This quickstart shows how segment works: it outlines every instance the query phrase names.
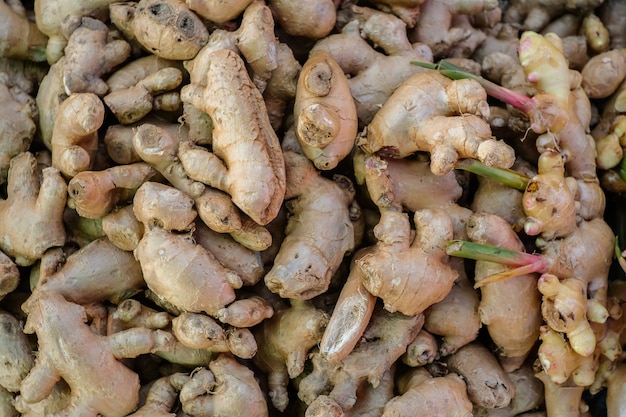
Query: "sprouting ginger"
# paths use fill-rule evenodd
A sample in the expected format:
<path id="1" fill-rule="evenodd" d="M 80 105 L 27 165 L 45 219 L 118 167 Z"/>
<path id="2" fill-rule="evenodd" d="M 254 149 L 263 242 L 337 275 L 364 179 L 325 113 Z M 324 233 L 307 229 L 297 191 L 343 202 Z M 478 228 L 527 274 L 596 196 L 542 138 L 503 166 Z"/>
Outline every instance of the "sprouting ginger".
<path id="1" fill-rule="evenodd" d="M 220 50 L 211 54 L 211 60 L 205 78 L 206 86 L 192 83 L 185 86 L 181 91 L 182 100 L 209 114 L 214 124 L 212 143 L 212 152 L 200 149 L 190 149 L 185 152 L 179 152 L 179 157 L 188 175 L 193 178 L 228 193 L 232 198 L 233 203 L 260 225 L 265 225 L 276 217 L 285 193 L 285 166 L 278 138 L 271 126 L 261 94 L 251 81 L 242 59 L 231 50 Z M 238 123 L 229 123 L 233 114 L 241 115 Z M 249 159 L 249 155 L 254 155 L 254 159 Z M 242 128 L 245 123 L 248 127 Z"/>
<path id="2" fill-rule="evenodd" d="M 451 171 L 459 158 L 475 158 L 489 166 L 508 168 L 514 163 L 514 152 L 506 143 L 493 139 L 490 127 L 482 118 L 488 115 L 489 109 L 485 90 L 475 81 L 466 83 L 461 80 L 453 81 L 433 70 L 416 74 L 401 84 L 393 93 L 374 117 L 367 129 L 365 136 L 359 145 L 365 152 L 381 154 L 401 159 L 418 151 L 430 152 L 432 173 L 442 175 Z"/>
<path id="3" fill-rule="evenodd" d="M 272 318 L 266 319 L 253 332 L 259 348 L 253 359 L 254 363 L 262 370 L 268 373 L 269 396 L 272 403 L 278 410 L 284 411 L 289 402 L 288 389 L 289 380 L 297 377 L 303 372 L 309 351 L 319 343 L 329 321 L 328 314 L 317 308 L 307 301 L 290 300 L 290 307 L 283 307 L 278 309 Z"/>
<path id="4" fill-rule="evenodd" d="M 329 53 L 319 49 L 311 53 L 300 72 L 296 93 L 294 107 L 295 131 L 303 152 L 314 164 L 319 170 L 329 170 L 335 168 L 353 149 L 357 133 L 358 123 L 355 103 L 351 95 L 348 80 L 342 70 L 334 59 Z"/>
<path id="5" fill-rule="evenodd" d="M 60 171 L 63 175 L 71 178 L 80 172 L 92 169 L 98 146 L 98 130 L 104 122 L 105 112 L 104 105 L 99 97 L 92 93 L 75 93 L 63 101 L 59 108 L 51 140 L 52 160 L 52 165 Z"/>
<path id="6" fill-rule="evenodd" d="M 53 291 L 42 291 L 28 299 L 23 307 L 28 313 L 25 329 L 26 333 L 38 333 L 38 353 L 35 365 L 21 383 L 19 395 L 15 401 L 30 404 L 44 400 L 53 390 L 56 383 L 62 378 L 69 386 L 71 390 L 72 400 L 65 412 L 83 415 L 106 415 L 123 417 L 133 411 L 138 404 L 139 384 L 139 376 L 117 360 L 121 358 L 129 358 L 160 349 L 166 350 L 172 342 L 172 337 L 167 333 L 138 328 L 118 333 L 107 337 L 96 334 L 85 324 L 85 307 L 66 301 L 60 294 Z"/>
<path id="7" fill-rule="evenodd" d="M 446 213 L 430 209 L 415 211 L 414 219 L 418 235 L 412 240 L 409 218 L 406 213 L 389 210 L 383 212 L 380 221 L 375 227 L 374 232 L 378 241 L 375 249 L 356 260 L 357 267 L 361 269 L 365 288 L 372 294 L 382 299 L 387 310 L 391 312 L 397 311 L 407 315 L 414 315 L 420 313 L 433 304 L 442 300 L 449 293 L 459 273 L 446 263 L 445 245 L 453 236 L 452 222 Z M 391 270 L 386 265 L 395 265 Z"/>
<path id="8" fill-rule="evenodd" d="M 345 255 L 354 248 L 355 237 L 350 210 L 355 194 L 351 181 L 346 177 L 336 176 L 336 181 L 330 180 L 321 175 L 304 155 L 289 150 L 284 152 L 287 177 L 287 187 L 285 198 L 289 210 L 292 214 L 285 230 L 285 237 L 275 258 L 272 268 L 264 277 L 265 284 L 273 292 L 284 298 L 309 299 L 326 291 L 334 274 L 338 269 Z"/>

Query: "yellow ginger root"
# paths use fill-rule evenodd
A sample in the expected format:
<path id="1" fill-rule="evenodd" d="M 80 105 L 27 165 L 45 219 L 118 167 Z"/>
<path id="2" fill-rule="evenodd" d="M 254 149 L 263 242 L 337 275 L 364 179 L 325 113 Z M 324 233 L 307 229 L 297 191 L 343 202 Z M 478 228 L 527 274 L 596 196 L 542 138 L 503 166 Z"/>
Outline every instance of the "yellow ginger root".
<path id="1" fill-rule="evenodd" d="M 342 70 L 330 54 L 322 50 L 316 50 L 310 54 L 303 66 L 299 76 L 294 106 L 295 132 L 303 152 L 314 164 L 319 170 L 331 170 L 351 152 L 355 142 L 358 126 L 356 107 L 350 91 L 348 81 Z"/>
<path id="2" fill-rule="evenodd" d="M 454 353 L 461 347 L 477 338 L 481 323 L 479 312 L 479 295 L 473 287 L 464 271 L 465 265 L 464 261 L 460 259 L 451 259 L 450 263 L 460 274 L 444 299 L 428 307 L 424 312 L 425 318 L 424 329 L 434 335 L 441 336 L 441 343 L 437 352 L 438 356 L 443 357 Z"/>
<path id="3" fill-rule="evenodd" d="M 538 163 L 538 174 L 530 180 L 523 195 L 522 200 L 524 211 L 527 216 L 524 225 L 524 231 L 531 236 L 541 235 L 543 239 L 550 240 L 571 234 L 576 228 L 577 205 L 574 200 L 577 185 L 573 178 L 569 177 L 565 178 L 565 161 L 559 152 L 552 150 L 547 150 L 541 154 Z"/>
<path id="4" fill-rule="evenodd" d="M 221 50 L 210 54 L 211 60 L 205 79 L 207 84 L 204 88 L 201 84 L 187 84 L 181 91 L 181 98 L 210 115 L 214 125 L 212 144 L 212 153 L 200 148 L 190 149 L 179 152 L 180 159 L 187 173 L 190 177 L 228 193 L 232 199 L 233 203 L 260 225 L 265 225 L 276 217 L 285 193 L 285 165 L 278 138 L 272 127 L 261 95 L 248 76 L 243 60 L 231 50 Z M 237 123 L 229 123 L 234 115 L 236 115 Z M 250 159 L 250 155 L 254 155 L 254 159 Z"/>
<path id="5" fill-rule="evenodd" d="M 172 343 L 173 337 L 165 332 L 136 328 L 107 337 L 96 334 L 85 324 L 86 316 L 84 307 L 67 301 L 58 293 L 51 291 L 43 291 L 28 299 L 22 308 L 29 313 L 25 328 L 26 333 L 37 333 L 38 345 L 38 353 L 35 365 L 21 384 L 17 402 L 36 403 L 45 399 L 53 390 L 56 383 L 62 378 L 71 388 L 71 404 L 63 411 L 78 415 L 94 415 L 125 416 L 134 410 L 138 404 L 139 376 L 117 360 L 121 358 L 130 358 L 160 349 L 166 349 Z"/>
<path id="6" fill-rule="evenodd" d="M 52 165 L 60 171 L 64 176 L 71 177 L 82 171 L 90 170 L 93 166 L 98 146 L 98 130 L 104 122 L 105 108 L 99 97 L 92 93 L 75 93 L 63 101 L 59 109 L 51 140 L 52 160 Z"/>
<path id="7" fill-rule="evenodd" d="M 0 354 L 4 362 L 0 372 L 0 391 L 5 390 L 12 393 L 19 392 L 21 383 L 30 371 L 34 364 L 34 360 L 30 343 L 23 331 L 23 325 L 16 317 L 5 311 L 0 311 Z"/>
<path id="8" fill-rule="evenodd" d="M 29 152 L 22 152 L 13 158 L 9 168 L 7 186 L 7 198 L 0 201 L 0 217 L 12 220 L 3 223 L 0 229 L 0 250 L 15 260 L 16 264 L 20 266 L 30 265 L 42 257 L 48 249 L 62 246 L 65 242 L 66 235 L 62 221 L 67 194 L 66 185 L 64 180 L 57 169 L 48 167 L 39 172 L 34 155 Z"/>
<path id="9" fill-rule="evenodd" d="M 162 59 L 153 54 L 135 60 L 114 72 L 107 81 L 110 91 L 103 99 L 108 108 L 112 111 L 121 124 L 131 124 L 140 120 L 152 110 L 159 110 L 159 104 L 168 97 L 176 104 L 181 105 L 178 92 L 173 91 L 183 82 L 182 66 L 173 61 Z"/>
<path id="10" fill-rule="evenodd" d="M 587 318 L 587 283 L 575 277 L 561 279 L 551 274 L 543 274 L 538 282 L 538 288 L 543 296 L 541 308 L 542 314 L 547 324 L 554 330 L 565 334 L 573 350 L 583 356 L 589 356 L 593 354 L 596 348 L 596 337 Z M 606 316 L 602 316 L 602 321 L 606 320 Z M 592 319 L 598 319 L 591 314 Z"/>
<path id="11" fill-rule="evenodd" d="M 356 194 L 348 177 L 336 176 L 334 181 L 323 177 L 306 157 L 293 151 L 284 151 L 287 176 L 287 190 L 285 196 L 286 203 L 291 216 L 285 230 L 285 236 L 271 269 L 264 277 L 266 286 L 273 292 L 284 298 L 309 299 L 326 291 L 334 274 L 338 269 L 345 255 L 354 248 L 355 240 L 354 228 L 351 219 L 350 207 Z"/>
<path id="12" fill-rule="evenodd" d="M 71 204 L 76 210 L 80 216 L 88 218 L 101 218 L 109 213 L 119 204 L 131 200 L 137 188 L 157 174 L 156 170 L 146 163 L 134 163 L 136 164 L 114 166 L 101 171 L 84 171 L 75 175 L 68 183 L 68 192 Z"/>
<path id="13" fill-rule="evenodd" d="M 224 23 L 238 17 L 254 0 L 237 0 L 226 2 L 226 3 L 220 0 L 185 0 L 186 5 L 197 14 L 207 20 L 217 23 Z"/>
<path id="14" fill-rule="evenodd" d="M 356 8 L 357 13 L 362 14 L 362 18 L 351 21 L 337 34 L 332 34 L 316 43 L 311 52 L 321 49 L 327 51 L 349 77 L 350 89 L 356 105 L 359 122 L 363 125 L 369 124 L 375 114 L 386 101 L 398 85 L 415 73 L 423 72 L 422 68 L 410 64 L 411 61 L 423 61 L 432 62 L 432 53 L 428 47 L 420 43 L 411 44 L 406 35 L 406 25 L 399 19 L 390 14 L 366 8 Z M 368 40 L 380 47 L 382 51 L 375 49 L 369 44 Z"/>
<path id="15" fill-rule="evenodd" d="M 466 390 L 466 385 L 462 377 L 454 373 L 450 373 L 444 376 L 432 377 L 424 367 L 411 370 L 401 376 L 399 382 L 399 395 L 388 402 L 384 408 L 383 417 L 409 417 L 415 415 L 415 406 L 419 404 L 420 413 L 431 416 L 464 417 L 472 416 L 472 404 L 469 399 Z"/>
<path id="16" fill-rule="evenodd" d="M 393 312 L 398 311 L 407 315 L 414 315 L 422 312 L 431 305 L 440 301 L 448 294 L 459 273 L 446 263 L 447 256 L 445 252 L 446 243 L 453 238 L 452 222 L 445 212 L 428 209 L 415 211 L 414 219 L 418 235 L 412 240 L 409 218 L 406 213 L 388 210 L 383 212 L 380 221 L 373 230 L 378 242 L 374 250 L 357 259 L 357 267 L 362 270 L 364 287 L 372 294 L 382 298 L 386 310 Z M 395 265 L 390 270 L 387 265 Z"/>
<path id="17" fill-rule="evenodd" d="M 298 1 L 270 0 L 269 5 L 277 22 L 286 33 L 292 36 L 300 36 L 312 39 L 320 39 L 329 35 L 334 28 L 337 18 L 336 3 L 332 0 Z"/>
<path id="18" fill-rule="evenodd" d="M 0 14 L 2 21 L 0 25 L 3 29 L 0 35 L 0 57 L 14 58 L 22 60 L 29 60 L 38 62 L 46 60 L 46 46 L 48 42 L 48 37 L 40 31 L 36 24 L 29 20 L 24 7 L 21 2 L 17 2 L 11 0 L 0 2 Z"/>
<path id="19" fill-rule="evenodd" d="M 0 72 L 0 100 L 3 104 L 2 118 L 0 122 L 0 183 L 6 182 L 10 160 L 15 156 L 21 152 L 27 151 L 30 147 L 37 128 L 35 121 L 37 120 L 37 109 L 35 101 L 31 96 L 12 81 L 8 73 Z"/>
<path id="20" fill-rule="evenodd" d="M 508 372 L 515 370 L 523 363 L 538 339 L 541 323 L 540 302 L 540 294 L 537 290 L 537 274 L 526 273 L 513 277 L 504 281 L 487 284 L 480 288 L 481 301 L 479 307 L 479 312 L 482 323 L 486 326 L 491 338 L 498 348 L 498 358 L 503 368 Z M 517 235 L 504 219 L 488 213 L 476 213 L 470 217 L 467 226 L 469 238 L 473 241 L 503 248 L 524 251 L 524 245 Z M 474 277 L 477 284 L 484 278 L 509 268 L 493 262 L 476 261 Z"/>
<path id="21" fill-rule="evenodd" d="M 314 369 L 300 380 L 298 388 L 298 397 L 312 408 L 320 394 L 325 393 L 343 410 L 350 410 L 357 401 L 357 392 L 362 385 L 368 383 L 376 387 L 392 364 L 402 356 L 410 342 L 414 339 L 421 328 L 423 323 L 423 315 L 406 316 L 399 313 L 391 313 L 379 308 L 374 311 L 368 327 L 363 334 L 363 337 L 348 356 L 336 363 L 330 363 L 318 352 L 314 352 L 310 355 Z"/>
<path id="22" fill-rule="evenodd" d="M 64 50 L 68 42 L 63 30 L 64 21 L 69 15 L 73 18 L 79 18 L 85 16 L 90 16 L 104 21 L 108 16 L 109 5 L 116 0 L 90 0 L 66 4 L 62 7 L 54 0 L 39 0 L 34 5 L 35 21 L 39 30 L 49 37 L 46 47 L 46 56 L 49 64 L 55 64 L 64 54 Z"/>
<path id="23" fill-rule="evenodd" d="M 126 9 L 126 13 L 115 12 L 114 24 L 120 28 L 127 28 L 134 36 L 137 41 L 149 52 L 162 58 L 176 60 L 184 60 L 193 59 L 208 39 L 208 31 L 201 19 L 187 7 L 182 0 L 167 1 L 163 0 L 141 0 L 133 7 Z"/>
<path id="24" fill-rule="evenodd" d="M 392 94 L 372 120 L 360 145 L 367 153 L 376 153 L 401 159 L 418 151 L 430 152 L 432 172 L 440 176 L 451 171 L 459 158 L 475 158 L 487 165 L 508 168 L 514 163 L 514 151 L 506 144 L 493 138 L 488 124 L 481 118 L 487 116 L 489 112 L 484 89 L 474 80 L 452 80 L 434 71 L 429 71 L 416 74 L 401 84 Z"/>
<path id="25" fill-rule="evenodd" d="M 289 380 L 297 377 L 303 372 L 309 351 L 319 343 L 329 321 L 329 315 L 307 301 L 290 300 L 290 306 L 278 308 L 273 317 L 265 320 L 253 331 L 259 347 L 257 354 L 253 357 L 253 362 L 263 371 L 268 373 L 269 396 L 273 406 L 283 412 L 289 403 L 288 386 Z"/>
<path id="26" fill-rule="evenodd" d="M 237 417 L 244 415 L 251 417 L 268 417 L 268 407 L 261 389 L 252 371 L 246 366 L 238 363 L 234 358 L 224 355 L 220 355 L 208 365 L 208 369 L 202 368 L 195 370 L 181 388 L 179 398 L 184 412 L 195 417 L 208 417 L 212 416 Z"/>
<path id="27" fill-rule="evenodd" d="M 446 363 L 449 370 L 458 374 L 462 377 L 467 385 L 468 398 L 476 405 L 486 408 L 498 408 L 507 406 L 515 395 L 515 389 L 508 375 L 502 368 L 495 357 L 488 348 L 477 342 L 472 342 L 462 347 L 453 354 L 446 358 Z"/>

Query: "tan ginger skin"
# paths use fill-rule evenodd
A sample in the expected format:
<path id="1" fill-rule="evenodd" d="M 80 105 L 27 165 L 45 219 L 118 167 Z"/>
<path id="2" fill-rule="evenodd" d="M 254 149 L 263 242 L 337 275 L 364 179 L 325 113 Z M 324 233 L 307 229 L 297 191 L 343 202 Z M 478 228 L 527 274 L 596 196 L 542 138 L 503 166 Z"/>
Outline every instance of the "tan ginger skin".
<path id="1" fill-rule="evenodd" d="M 320 170 L 331 170 L 350 153 L 354 147 L 358 126 L 356 107 L 350 91 L 348 80 L 332 56 L 323 50 L 318 50 L 311 53 L 301 69 L 298 82 L 294 106 L 294 116 L 296 127 L 296 136 L 302 148 L 303 152 L 314 164 Z"/>
<path id="2" fill-rule="evenodd" d="M 326 37 L 334 29 L 337 18 L 336 1 L 330 0 L 300 1 L 270 0 L 269 5 L 278 25 L 288 34 L 294 36 L 301 36 L 312 39 L 320 39 Z"/>
<path id="3" fill-rule="evenodd" d="M 354 229 L 350 216 L 350 207 L 354 198 L 354 190 L 350 181 L 342 177 L 337 177 L 338 181 L 332 181 L 322 176 L 305 156 L 292 151 L 285 151 L 284 155 L 287 171 L 287 191 L 285 196 L 291 216 L 285 230 L 285 236 L 271 269 L 264 277 L 266 286 L 273 292 L 284 298 L 309 299 L 326 291 L 334 274 L 338 269 L 345 255 L 353 249 L 355 243 Z M 321 219 L 326 226 L 322 226 Z"/>
<path id="4" fill-rule="evenodd" d="M 504 143 L 496 140 L 492 136 L 490 127 L 482 118 L 489 114 L 486 92 L 476 81 L 464 80 L 453 81 L 433 70 L 414 75 L 397 88 L 374 117 L 367 129 L 365 136 L 359 144 L 365 152 L 376 153 L 401 159 L 418 151 L 430 151 L 432 172 L 441 175 L 451 171 L 459 158 L 475 158 L 489 166 L 504 168 L 510 168 L 514 161 L 514 150 Z"/>
<path id="5" fill-rule="evenodd" d="M 253 359 L 256 366 L 268 373 L 269 396 L 274 407 L 281 411 L 285 410 L 289 402 L 289 396 L 287 390 L 289 380 L 297 377 L 303 372 L 309 351 L 319 343 L 329 321 L 329 315 L 308 301 L 291 300 L 290 306 L 278 309 L 272 318 L 264 320 L 254 331 L 255 338 L 258 342 L 259 349 Z"/>
<path id="6" fill-rule="evenodd" d="M 214 125 L 212 144 L 212 153 L 200 148 L 190 149 L 179 154 L 186 172 L 189 176 L 228 193 L 235 205 L 259 224 L 264 225 L 276 217 L 285 193 L 285 166 L 278 138 L 272 127 L 261 95 L 248 76 L 243 60 L 234 52 L 227 50 L 221 50 L 211 54 L 211 60 L 206 77 L 207 87 L 192 83 L 182 88 L 181 97 L 184 102 L 188 102 L 210 115 Z M 240 122 L 228 123 L 234 117 Z M 255 156 L 253 160 L 249 159 L 250 154 Z"/>
<path id="7" fill-rule="evenodd" d="M 124 417 L 137 407 L 140 384 L 138 375 L 121 363 L 117 358 L 130 358 L 162 348 L 166 348 L 173 340 L 172 336 L 160 331 L 154 332 L 150 330 L 137 328 L 106 337 L 95 334 L 85 323 L 85 309 L 80 305 L 68 302 L 59 294 L 53 291 L 41 292 L 29 299 L 23 307 L 29 313 L 25 328 L 26 333 L 37 333 L 39 348 L 36 364 L 22 382 L 17 402 L 36 403 L 46 398 L 53 390 L 56 383 L 62 378 L 71 388 L 71 402 L 65 411 L 88 416 L 104 415 Z"/>
<path id="8" fill-rule="evenodd" d="M 29 60 L 40 62 L 46 60 L 46 46 L 48 42 L 48 37 L 42 33 L 34 22 L 30 21 L 22 4 L 18 3 L 4 1 L 0 3 L 0 16 L 2 16 L 2 22 L 0 25 L 4 30 L 0 35 L 0 56 L 25 60 Z"/>
<path id="9" fill-rule="evenodd" d="M 433 304 L 442 300 L 449 292 L 458 276 L 458 272 L 446 264 L 447 256 L 445 252 L 446 243 L 453 238 L 452 222 L 446 213 L 434 210 L 424 209 L 416 212 L 414 216 L 417 234 L 413 242 L 408 214 L 391 210 L 383 211 L 380 221 L 374 230 L 378 242 L 375 249 L 356 260 L 357 266 L 363 272 L 363 284 L 368 291 L 382 299 L 386 310 L 393 312 L 397 311 L 407 315 L 414 315 L 420 313 Z M 392 270 L 385 265 L 395 265 Z"/>
<path id="10" fill-rule="evenodd" d="M 219 23 L 223 23 L 237 18 L 254 0 L 237 0 L 226 2 L 219 0 L 185 0 L 186 5 L 193 11 L 200 16 L 212 22 Z"/>
<path id="11" fill-rule="evenodd" d="M 498 347 L 498 357 L 503 368 L 508 372 L 515 370 L 522 364 L 539 338 L 539 328 L 542 323 L 540 310 L 541 296 L 537 289 L 537 274 L 524 274 L 499 282 L 487 284 L 480 288 L 481 301 L 479 307 L 479 312 L 482 323 L 486 326 L 491 338 Z M 470 217 L 467 225 L 468 235 L 472 241 L 492 245 L 506 249 L 524 250 L 524 245 L 512 228 L 505 220 L 495 215 L 486 213 L 476 213 Z M 479 283 L 482 278 L 502 271 L 508 267 L 485 261 L 477 261 L 475 268 L 475 280 Z"/>
<path id="12" fill-rule="evenodd" d="M 39 173 L 35 156 L 29 152 L 22 152 L 12 159 L 9 169 L 7 185 L 7 198 L 0 201 L 0 217 L 13 220 L 4 223 L 0 228 L 0 250 L 15 260 L 16 265 L 23 266 L 30 265 L 42 257 L 48 249 L 61 246 L 65 243 L 66 234 L 62 222 L 64 208 L 67 197 L 67 187 L 63 178 L 56 168 L 48 167 Z"/>
<path id="13" fill-rule="evenodd" d="M 3 389 L 9 392 L 14 393 L 19 392 L 21 383 L 30 371 L 34 364 L 34 359 L 31 346 L 27 336 L 23 331 L 23 324 L 13 315 L 5 311 L 0 310 L 0 354 L 5 362 L 3 367 L 0 370 L 0 391 Z"/>

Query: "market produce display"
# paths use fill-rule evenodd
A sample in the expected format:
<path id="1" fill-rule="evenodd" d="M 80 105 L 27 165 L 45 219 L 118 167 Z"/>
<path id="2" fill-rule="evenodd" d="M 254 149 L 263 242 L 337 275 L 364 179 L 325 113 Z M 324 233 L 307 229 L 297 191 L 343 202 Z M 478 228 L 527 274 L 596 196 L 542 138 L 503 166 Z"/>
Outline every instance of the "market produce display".
<path id="1" fill-rule="evenodd" d="M 626 221 L 626 8 L 622 0 L 244 0 L 30 1 L 0 1 L 0 404 L 1 417 L 163 417 L 292 417 L 626 417 Z"/>

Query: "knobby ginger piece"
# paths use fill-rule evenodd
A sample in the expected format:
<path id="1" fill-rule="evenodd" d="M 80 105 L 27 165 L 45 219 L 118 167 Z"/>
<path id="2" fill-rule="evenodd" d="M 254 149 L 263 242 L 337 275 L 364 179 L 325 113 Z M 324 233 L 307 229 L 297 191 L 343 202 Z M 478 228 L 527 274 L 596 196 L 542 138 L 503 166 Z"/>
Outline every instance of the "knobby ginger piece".
<path id="1" fill-rule="evenodd" d="M 561 384 L 553 382 L 545 372 L 539 371 L 534 376 L 543 383 L 545 395 L 545 407 L 547 416 L 557 416 L 570 417 L 583 416 L 582 412 L 588 408 L 582 399 L 585 388 L 582 386 L 578 386 L 569 382 L 561 383 Z"/>
<path id="2" fill-rule="evenodd" d="M 22 381 L 30 371 L 34 364 L 34 360 L 30 343 L 23 331 L 23 325 L 16 317 L 5 311 L 0 311 L 0 354 L 3 358 L 4 363 L 0 371 L 0 388 L 12 393 L 19 392 Z"/>
<path id="3" fill-rule="evenodd" d="M 428 364 L 439 358 L 438 347 L 438 342 L 433 335 L 424 329 L 421 329 L 413 341 L 409 345 L 406 351 L 401 358 L 402 362 L 407 365 L 413 367 L 420 367 Z"/>
<path id="4" fill-rule="evenodd" d="M 185 2 L 190 9 L 200 16 L 212 22 L 219 23 L 223 23 L 236 18 L 254 1 L 252 0 L 237 0 L 226 2 L 219 0 L 186 0 Z"/>

